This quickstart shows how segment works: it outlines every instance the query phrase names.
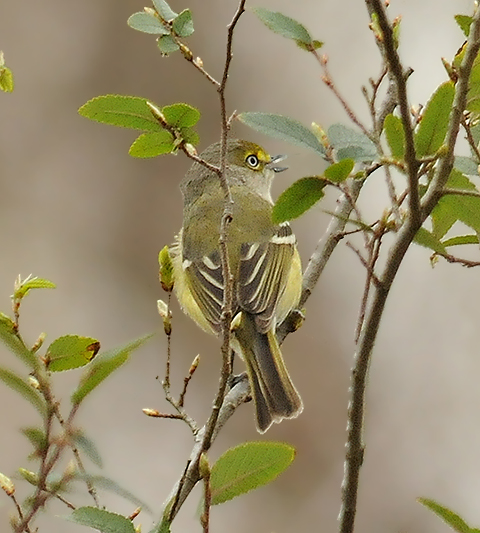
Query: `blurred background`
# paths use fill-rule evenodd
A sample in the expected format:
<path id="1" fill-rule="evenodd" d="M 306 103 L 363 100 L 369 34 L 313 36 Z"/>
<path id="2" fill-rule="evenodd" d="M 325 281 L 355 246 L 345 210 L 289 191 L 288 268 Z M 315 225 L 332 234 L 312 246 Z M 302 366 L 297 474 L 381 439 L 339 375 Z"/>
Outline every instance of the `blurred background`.
<path id="1" fill-rule="evenodd" d="M 145 6 L 141 0 L 67 2 L 2 0 L 0 7 L 0 46 L 16 79 L 14 94 L 0 94 L 0 310 L 8 313 L 15 276 L 32 274 L 54 280 L 57 290 L 32 293 L 23 304 L 21 329 L 30 343 L 44 330 L 49 341 L 69 332 L 98 338 L 105 350 L 155 330 L 156 337 L 86 400 L 77 421 L 96 443 L 105 463 L 102 473 L 118 481 L 154 509 L 154 518 L 145 513 L 139 518 L 147 531 L 184 467 L 192 445 L 188 429 L 180 422 L 147 418 L 140 410 L 145 407 L 168 411 L 157 376 L 164 372 L 166 346 L 156 309 L 156 300 L 164 297 L 157 278 L 157 253 L 180 228 L 182 203 L 178 183 L 190 164 L 183 155 L 136 161 L 126 153 L 136 134 L 87 121 L 76 110 L 93 96 L 110 93 L 145 96 L 161 105 L 184 101 L 200 108 L 203 116 L 198 126 L 202 149 L 219 139 L 219 117 L 216 91 L 178 54 L 162 59 L 153 37 L 130 30 L 125 20 Z M 432 270 L 427 249 L 411 247 L 389 299 L 372 362 L 367 399 L 365 462 L 361 473 L 356 532 L 444 531 L 447 527 L 414 500 L 419 496 L 432 497 L 454 509 L 473 525 L 480 526 L 479 387 L 478 320 L 479 272 L 441 262 Z M 354 334 L 365 273 L 353 251 L 340 244 L 309 301 L 305 325 L 285 342 L 283 349 L 292 377 L 304 400 L 305 412 L 297 419 L 276 425 L 262 438 L 255 431 L 252 404 L 242 406 L 221 433 L 210 455 L 215 459 L 229 446 L 261 438 L 290 442 L 298 449 L 295 462 L 275 483 L 212 510 L 212 531 L 281 533 L 304 529 L 336 530 L 343 468 L 347 403 Z M 248 11 L 237 28 L 228 98 L 229 110 L 279 112 L 309 124 L 314 121 L 324 126 L 349 121 L 339 104 L 321 82 L 321 72 L 311 56 L 269 31 Z M 305 23 L 330 59 L 330 71 L 341 93 L 364 121 L 369 113 L 359 88 L 380 72 L 379 55 L 370 31 L 363 1 L 312 1 L 263 0 L 259 5 L 281 11 Z M 452 58 L 464 39 L 452 16 L 472 12 L 472 1 L 391 0 L 390 16 L 403 15 L 401 57 L 415 71 L 409 81 L 411 104 L 424 103 L 446 76 L 439 57 Z M 202 423 L 208 415 L 218 382 L 220 345 L 183 316 L 174 303 L 173 384 L 176 391 L 197 352 L 202 358 L 186 399 L 187 410 Z M 189 42 L 194 53 L 202 58 L 206 69 L 219 78 L 223 65 L 226 28 L 237 6 L 234 0 L 171 0 L 176 12 L 190 6 L 197 29 Z M 18 430 L 37 421 L 31 406 L 1 384 L 0 389 L 0 472 L 13 476 L 17 467 L 29 468 L 30 445 Z M 288 152 L 290 170 L 277 176 L 275 196 L 299 177 L 321 172 L 324 164 L 313 154 L 262 136 L 235 122 L 232 135 L 258 141 L 272 154 Z M 329 222 L 326 210 L 335 208 L 335 196 L 331 196 L 294 224 L 304 264 Z M 56 503 L 38 521 L 39 532 L 64 533 L 86 531 L 55 516 L 69 511 Z M 381 187 L 368 187 L 360 203 L 366 219 L 376 220 L 386 204 Z M 174 531 L 201 531 L 195 512 L 200 492 L 190 498 L 174 524 Z M 66 402 L 79 377 L 79 370 L 55 376 L 58 398 Z M 135 505 L 101 491 L 101 504 L 114 511 L 130 515 Z M 0 531 L 7 531 L 11 505 L 9 498 L 0 495 Z M 0 346 L 0 365 L 22 370 L 13 356 Z M 77 503 L 90 504 L 89 499 L 69 495 Z M 21 495 L 30 489 L 19 482 Z"/>

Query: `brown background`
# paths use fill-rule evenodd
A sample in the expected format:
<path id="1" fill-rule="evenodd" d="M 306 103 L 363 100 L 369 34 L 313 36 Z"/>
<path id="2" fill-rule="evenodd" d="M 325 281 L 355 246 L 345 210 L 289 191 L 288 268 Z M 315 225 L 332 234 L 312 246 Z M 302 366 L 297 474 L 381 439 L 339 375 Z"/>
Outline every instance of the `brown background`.
<path id="1" fill-rule="evenodd" d="M 203 110 L 199 128 L 203 148 L 219 138 L 216 92 L 179 54 L 161 59 L 153 38 L 127 28 L 128 15 L 143 8 L 143 2 L 110 0 L 74 2 L 1 0 L 0 7 L 0 46 L 15 74 L 16 88 L 12 95 L 0 94 L 0 309 L 7 312 L 14 277 L 31 273 L 54 280 L 59 289 L 30 295 L 23 306 L 22 331 L 31 343 L 44 330 L 50 341 L 63 334 L 74 333 L 98 337 L 104 350 L 160 328 L 155 301 L 163 296 L 157 280 L 157 251 L 172 240 L 181 223 L 181 199 L 177 184 L 189 165 L 183 156 L 140 161 L 126 154 L 134 133 L 96 124 L 77 116 L 77 108 L 95 95 L 110 93 L 143 95 L 162 105 L 184 100 Z M 420 495 L 431 497 L 449 505 L 479 526 L 478 493 L 480 485 L 479 436 L 478 272 L 441 263 L 432 271 L 426 250 L 415 246 L 407 256 L 386 309 L 371 369 L 366 424 L 366 457 L 361 479 L 357 532 L 443 531 L 446 527 L 414 501 Z M 306 325 L 283 345 L 288 365 L 305 402 L 304 415 L 270 430 L 266 438 L 293 443 L 299 452 L 293 466 L 272 485 L 212 510 L 212 531 L 289 532 L 295 530 L 335 531 L 342 475 L 349 377 L 354 347 L 352 339 L 365 272 L 352 252 L 340 245 L 309 302 Z M 167 409 L 157 377 L 164 370 L 165 338 L 159 335 L 86 401 L 78 420 L 97 444 L 105 463 L 103 471 L 151 505 L 157 516 L 192 447 L 189 433 L 182 423 L 149 419 L 140 412 L 143 407 Z M 320 81 L 320 71 L 310 56 L 267 30 L 248 12 L 238 26 L 229 92 L 229 109 L 270 111 L 325 125 L 348 121 L 340 107 Z M 325 41 L 332 73 L 340 89 L 364 120 L 368 117 L 359 86 L 379 72 L 379 60 L 362 1 L 296 2 L 265 0 L 261 4 L 306 22 L 315 37 Z M 439 57 L 451 58 L 464 39 L 451 17 L 471 10 L 471 1 L 392 1 L 391 14 L 403 13 L 401 58 L 416 71 L 409 82 L 412 103 L 425 101 L 445 76 Z M 202 361 L 187 398 L 187 408 L 201 422 L 207 416 L 218 378 L 218 341 L 203 334 L 175 308 L 173 381 L 178 387 L 193 357 L 200 352 Z M 192 0 L 184 4 L 173 1 L 172 8 L 192 7 L 197 27 L 190 46 L 214 75 L 219 76 L 223 63 L 225 32 L 236 2 Z M 0 471 L 12 476 L 19 465 L 28 468 L 29 443 L 17 431 L 36 422 L 32 408 L 4 386 L 0 386 Z M 262 142 L 271 153 L 288 152 L 290 171 L 278 176 L 276 194 L 297 178 L 322 171 L 323 163 L 303 150 L 263 137 L 236 123 L 233 134 Z M 260 438 L 254 429 L 252 405 L 246 405 L 228 423 L 212 452 L 212 458 L 242 441 Z M 323 210 L 335 207 L 333 194 L 295 225 L 304 262 L 329 221 Z M 53 533 L 85 531 L 54 516 L 68 511 L 56 504 L 38 522 L 39 530 Z M 373 185 L 365 191 L 361 206 L 367 220 L 379 216 L 384 206 L 383 192 Z M 174 531 L 200 531 L 195 515 L 197 500 L 192 496 L 175 523 Z M 66 404 L 80 373 L 54 376 L 59 396 Z M 128 515 L 135 506 L 104 492 L 101 504 Z M 0 495 L 0 531 L 7 530 L 11 503 Z M 1 365 L 20 369 L 13 356 L 0 347 Z M 141 520 L 147 531 L 152 520 L 146 513 Z"/>

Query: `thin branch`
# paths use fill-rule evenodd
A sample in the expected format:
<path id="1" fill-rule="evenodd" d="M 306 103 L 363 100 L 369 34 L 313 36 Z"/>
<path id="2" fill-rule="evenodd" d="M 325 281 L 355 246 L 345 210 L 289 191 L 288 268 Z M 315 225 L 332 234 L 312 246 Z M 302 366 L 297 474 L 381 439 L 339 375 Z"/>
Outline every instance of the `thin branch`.
<path id="1" fill-rule="evenodd" d="M 436 253 L 432 256 L 434 257 L 438 257 L 438 256 L 442 257 L 449 263 L 454 263 L 459 264 L 465 267 L 470 268 L 480 266 L 480 261 L 475 261 L 457 257 L 450 254 Z"/>
<path id="2" fill-rule="evenodd" d="M 405 255 L 416 233 L 438 202 L 453 166 L 453 152 L 466 102 L 469 78 L 474 60 L 480 48 L 480 10 L 477 9 L 472 24 L 464 58 L 459 69 L 459 78 L 456 88 L 456 93 L 450 118 L 446 139 L 446 156 L 440 160 L 432 180 L 423 200 L 419 218 L 415 204 L 410 197 L 410 209 L 404 224 L 400 230 L 396 239 L 389 251 L 380 284 L 375 289 L 372 300 L 361 334 L 352 371 L 352 396 L 349 407 L 347 433 L 347 449 L 344 478 L 342 485 L 342 506 L 340 514 L 340 533 L 353 533 L 357 502 L 359 475 L 364 456 L 363 425 L 365 410 L 365 391 L 369 365 L 388 294 Z M 399 75 L 403 72 L 394 47 L 390 65 L 394 71 L 399 91 L 405 91 L 405 84 L 400 82 Z M 377 0 L 366 0 L 367 5 L 374 9 L 380 19 L 386 20 L 382 4 Z M 388 31 L 384 30 L 385 23 L 380 23 L 386 39 L 393 37 L 387 21 Z M 403 122 L 407 138 L 411 133 L 409 128 L 410 117 Z M 402 107 L 407 105 L 406 92 L 399 95 Z M 414 176 L 410 175 L 409 192 L 411 196 Z M 386 51 L 392 51 L 391 45 Z"/>
<path id="3" fill-rule="evenodd" d="M 470 147 L 474 153 L 476 157 L 477 161 L 477 164 L 480 164 L 480 152 L 471 132 L 471 130 L 470 126 L 467 122 L 466 118 L 462 115 L 461 123 L 465 130 L 468 142 Z"/>
<path id="4" fill-rule="evenodd" d="M 382 0 L 365 0 L 370 11 L 376 14 L 383 38 L 382 47 L 384 50 L 384 56 L 396 84 L 398 103 L 405 135 L 405 159 L 407 166 L 407 172 L 409 183 L 409 203 L 410 210 L 416 222 L 420 221 L 420 203 L 418 187 L 418 178 L 419 163 L 417 160 L 414 141 L 413 128 L 411 120 L 410 107 L 408 101 L 405 72 L 399 58 L 391 24 L 388 20 Z"/>

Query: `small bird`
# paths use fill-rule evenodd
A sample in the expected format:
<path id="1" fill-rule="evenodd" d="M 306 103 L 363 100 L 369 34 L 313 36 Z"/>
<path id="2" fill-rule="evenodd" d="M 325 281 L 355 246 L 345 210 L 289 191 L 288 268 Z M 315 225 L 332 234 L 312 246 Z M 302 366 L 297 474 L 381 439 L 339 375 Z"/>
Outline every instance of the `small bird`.
<path id="1" fill-rule="evenodd" d="M 270 157 L 261 147 L 251 142 L 233 139 L 228 141 L 226 155 L 226 178 L 233 201 L 233 218 L 228 230 L 228 253 L 233 282 L 233 313 L 231 347 L 245 362 L 256 410 L 257 431 L 264 433 L 274 422 L 297 417 L 303 410 L 302 401 L 287 371 L 275 334 L 277 327 L 299 303 L 302 280 L 301 262 L 296 245 L 296 239 L 288 222 L 273 224 L 272 216 L 271 184 L 276 173 L 286 169 L 276 165 L 284 156 Z M 182 308 L 203 330 L 216 335 L 220 335 L 224 283 L 219 245 L 220 225 L 225 203 L 224 194 L 217 174 L 196 161 L 186 174 L 180 185 L 184 200 L 183 225 L 171 249 L 175 281 L 175 292 Z M 220 166 L 220 142 L 209 146 L 199 157 L 213 165 Z"/>

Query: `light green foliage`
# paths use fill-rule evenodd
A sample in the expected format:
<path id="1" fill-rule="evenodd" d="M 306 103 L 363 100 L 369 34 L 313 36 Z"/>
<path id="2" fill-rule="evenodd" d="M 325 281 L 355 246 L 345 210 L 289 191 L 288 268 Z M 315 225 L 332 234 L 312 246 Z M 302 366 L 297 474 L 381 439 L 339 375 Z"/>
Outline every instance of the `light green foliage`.
<path id="1" fill-rule="evenodd" d="M 271 11 L 264 8 L 257 8 L 252 9 L 259 19 L 272 31 L 286 38 L 294 40 L 298 46 L 305 50 L 310 51 L 320 48 L 323 44 L 323 43 L 317 40 L 313 40 L 308 31 L 302 24 L 295 20 L 278 12 Z"/>
<path id="2" fill-rule="evenodd" d="M 73 511 L 71 515 L 64 517 L 67 519 L 78 524 L 86 526 L 97 530 L 103 533 L 135 533 L 135 529 L 131 520 L 121 515 L 97 508 L 91 507 L 81 507 Z"/>
<path id="3" fill-rule="evenodd" d="M 173 20 L 172 24 L 172 28 L 175 34 L 180 37 L 184 38 L 188 37 L 194 33 L 194 29 L 191 11 L 189 9 L 185 9 Z"/>
<path id="4" fill-rule="evenodd" d="M 448 81 L 438 87 L 427 104 L 424 111 L 418 128 L 415 135 L 415 145 L 417 157 L 423 157 L 433 155 L 443 144 L 447 130 L 449 118 L 455 92 L 454 82 Z"/>
<path id="5" fill-rule="evenodd" d="M 174 284 L 174 270 L 172 258 L 170 254 L 169 246 L 165 246 L 159 253 L 158 259 L 159 263 L 159 276 L 162 287 L 166 292 L 170 292 L 173 288 Z"/>
<path id="6" fill-rule="evenodd" d="M 454 162 L 454 167 L 462 173 L 467 175 L 474 176 L 478 176 L 478 172 L 479 166 L 477 162 L 473 159 L 468 157 L 460 156 L 456 156 Z"/>
<path id="7" fill-rule="evenodd" d="M 439 202 L 432 213 L 433 229 L 434 234 L 441 239 L 457 219 L 474 230 L 477 234 L 480 233 L 480 198 L 449 194 L 441 198 Z M 476 187 L 467 177 L 457 170 L 453 168 L 446 186 L 453 189 L 459 189 L 475 191 Z"/>
<path id="8" fill-rule="evenodd" d="M 35 427 L 28 427 L 21 430 L 22 434 L 28 439 L 34 448 L 36 452 L 41 452 L 46 449 L 47 445 L 47 438 L 45 433 L 43 429 Z"/>
<path id="9" fill-rule="evenodd" d="M 347 159 L 343 159 L 337 163 L 331 165 L 325 169 L 324 173 L 324 177 L 330 181 L 335 183 L 339 183 L 347 179 L 352 171 L 354 167 L 355 163 L 353 159 Z"/>
<path id="10" fill-rule="evenodd" d="M 385 118 L 384 125 L 384 129 L 387 141 L 390 148 L 392 157 L 395 159 L 402 160 L 405 154 L 405 135 L 402 120 L 394 115 L 390 114 Z"/>
<path id="11" fill-rule="evenodd" d="M 367 136 L 362 133 L 347 127 L 341 124 L 333 124 L 328 130 L 327 135 L 330 142 L 336 153 L 336 158 L 339 160 L 350 158 L 357 162 L 369 162 L 374 160 L 377 156 L 377 151 L 375 145 Z"/>
<path id="12" fill-rule="evenodd" d="M 115 95 L 111 94 L 93 98 L 81 107 L 78 112 L 82 116 L 101 123 L 138 130 L 150 131 L 154 132 L 162 130 L 162 126 L 159 123 L 153 116 L 150 109 L 147 105 L 147 99 L 139 97 Z"/>
<path id="13" fill-rule="evenodd" d="M 479 244 L 479 241 L 478 236 L 474 235 L 461 235 L 463 236 L 458 236 L 447 239 L 443 242 L 443 243 L 445 247 L 462 245 L 475 244 Z"/>
<path id="14" fill-rule="evenodd" d="M 278 442 L 248 442 L 231 449 L 224 453 L 212 467 L 210 480 L 212 495 L 212 505 L 219 504 L 271 482 L 289 466 L 295 457 L 295 450 L 292 446 Z"/>
<path id="15" fill-rule="evenodd" d="M 13 92 L 14 88 L 14 83 L 13 74 L 10 68 L 5 65 L 4 55 L 2 51 L 0 51 L 0 89 L 4 92 Z"/>
<path id="16" fill-rule="evenodd" d="M 26 347 L 23 342 L 19 339 L 14 330 L 14 322 L 6 315 L 0 312 L 0 338 L 10 351 L 21 359 L 29 368 L 34 369 L 38 368 L 39 362 L 35 354 Z"/>
<path id="17" fill-rule="evenodd" d="M 459 14 L 454 17 L 458 25 L 465 35 L 467 37 L 469 36 L 471 23 L 472 23 L 473 19 L 471 16 L 463 15 Z"/>
<path id="18" fill-rule="evenodd" d="M 46 412 L 46 405 L 44 400 L 40 393 L 36 390 L 26 381 L 21 377 L 14 373 L 13 371 L 0 367 L 0 380 L 27 400 L 37 409 L 42 416 L 44 416 Z"/>
<path id="19" fill-rule="evenodd" d="M 129 154 L 134 157 L 141 158 L 146 158 L 155 157 L 159 155 L 170 153 L 174 150 L 175 147 L 174 142 L 175 140 L 172 134 L 166 130 L 161 130 L 163 131 L 152 133 L 145 133 L 139 136 L 132 144 L 129 150 Z"/>
<path id="20" fill-rule="evenodd" d="M 166 35 L 160 37 L 157 42 L 158 47 L 161 53 L 166 56 L 178 50 L 179 48 L 178 44 L 174 40 L 171 35 Z"/>
<path id="21" fill-rule="evenodd" d="M 160 35 L 169 35 L 169 31 L 154 14 L 145 12 L 137 12 L 130 16 L 127 22 L 131 28 L 144 33 Z"/>
<path id="22" fill-rule="evenodd" d="M 306 148 L 310 149 L 323 156 L 325 152 L 325 148 L 321 144 L 315 134 L 296 120 L 280 115 L 257 112 L 243 112 L 238 117 L 239 120 L 248 126 L 266 135 Z"/>
<path id="23" fill-rule="evenodd" d="M 127 344 L 127 345 L 102 353 L 89 365 L 82 377 L 79 385 L 72 395 L 71 400 L 73 404 L 78 404 L 84 400 L 84 398 L 106 379 L 112 372 L 124 364 L 128 359 L 132 351 L 136 350 L 146 342 L 153 335 L 147 335 Z"/>
<path id="24" fill-rule="evenodd" d="M 324 196 L 324 188 L 328 183 L 320 177 L 314 176 L 312 177 L 305 177 L 298 180 L 283 192 L 277 200 L 273 208 L 272 216 L 274 223 L 280 223 L 297 218 L 309 209 Z"/>
<path id="25" fill-rule="evenodd" d="M 441 254 L 446 254 L 447 252 L 445 246 L 434 234 L 430 232 L 425 228 L 421 227 L 415 235 L 414 242 L 422 246 Z"/>
<path id="26" fill-rule="evenodd" d="M 79 114 L 92 120 L 106 124 L 138 130 L 146 131 L 136 139 L 130 147 L 129 154 L 139 158 L 148 158 L 176 151 L 180 143 L 198 144 L 199 140 L 197 132 L 192 127 L 199 121 L 200 113 L 196 108 L 184 103 L 178 103 L 166 106 L 160 109 L 144 98 L 128 96 L 112 95 L 107 95 L 93 98 L 79 109 Z"/>
<path id="27" fill-rule="evenodd" d="M 459 533 L 480 533 L 480 530 L 476 528 L 472 528 L 457 514 L 433 500 L 425 498 L 418 498 L 417 501 L 432 511 L 451 527 L 455 531 Z"/>
<path id="28" fill-rule="evenodd" d="M 165 20 L 170 22 L 177 17 L 177 13 L 172 10 L 168 3 L 164 0 L 152 0 L 155 9 L 160 16 Z"/>
<path id="29" fill-rule="evenodd" d="M 33 289 L 43 289 L 56 288 L 56 285 L 52 282 L 46 279 L 35 277 L 29 276 L 23 280 L 19 277 L 16 282 L 13 297 L 14 298 L 19 300 L 23 298 Z"/>
<path id="30" fill-rule="evenodd" d="M 55 340 L 48 348 L 44 359 L 48 370 L 55 372 L 68 370 L 81 367 L 90 362 L 96 355 L 100 347 L 100 343 L 96 339 L 74 335 L 65 335 Z"/>
<path id="31" fill-rule="evenodd" d="M 77 448 L 84 452 L 85 456 L 89 458 L 94 464 L 100 468 L 104 467 L 103 466 L 103 461 L 94 442 L 89 438 L 85 434 L 83 431 L 78 430 L 71 435 L 72 441 L 76 444 Z"/>

